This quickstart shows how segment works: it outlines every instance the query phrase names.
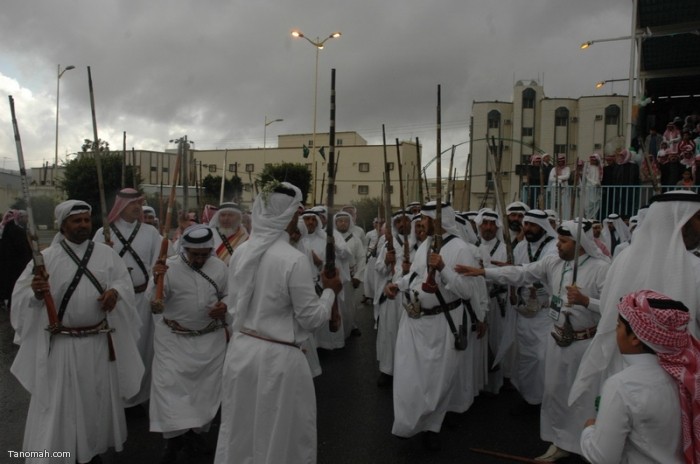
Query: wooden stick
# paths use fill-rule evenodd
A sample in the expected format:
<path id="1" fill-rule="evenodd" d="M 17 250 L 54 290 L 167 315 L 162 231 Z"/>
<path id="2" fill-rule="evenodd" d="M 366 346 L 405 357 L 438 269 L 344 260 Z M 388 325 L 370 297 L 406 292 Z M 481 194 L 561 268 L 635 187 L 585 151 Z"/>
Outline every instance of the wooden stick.
<path id="1" fill-rule="evenodd" d="M 470 448 L 470 451 L 481 454 L 488 455 L 512 461 L 533 464 L 540 464 L 544 462 L 539 460 L 501 452 L 497 451 L 493 451 L 479 448 Z"/>

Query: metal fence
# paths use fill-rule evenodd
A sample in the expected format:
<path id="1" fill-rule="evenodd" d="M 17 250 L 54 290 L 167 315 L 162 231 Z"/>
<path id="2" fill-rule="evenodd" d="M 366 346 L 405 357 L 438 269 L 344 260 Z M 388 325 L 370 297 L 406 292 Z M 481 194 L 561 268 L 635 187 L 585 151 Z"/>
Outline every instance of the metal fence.
<path id="1" fill-rule="evenodd" d="M 602 220 L 613 212 L 627 217 L 635 216 L 641 207 L 647 204 L 651 197 L 661 192 L 684 189 L 699 192 L 700 187 L 696 186 L 689 188 L 677 186 L 658 186 L 656 190 L 652 185 L 620 186 L 592 186 L 576 187 L 569 185 L 562 186 L 545 186 L 543 190 L 538 186 L 524 186 L 521 192 L 521 199 L 532 208 L 541 209 L 542 200 L 545 209 L 555 210 L 562 221 L 578 216 L 580 201 L 584 201 L 584 218 Z"/>

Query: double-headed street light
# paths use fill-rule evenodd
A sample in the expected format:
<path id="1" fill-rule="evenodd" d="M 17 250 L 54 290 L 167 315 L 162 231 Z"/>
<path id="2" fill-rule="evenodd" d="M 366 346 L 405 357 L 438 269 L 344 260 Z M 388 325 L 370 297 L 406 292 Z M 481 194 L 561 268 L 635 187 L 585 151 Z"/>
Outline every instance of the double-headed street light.
<path id="1" fill-rule="evenodd" d="M 55 141 L 55 160 L 54 167 L 57 167 L 58 161 L 58 145 L 59 123 L 59 105 L 60 83 L 60 79 L 66 71 L 71 70 L 76 67 L 72 65 L 67 66 L 65 69 L 61 70 L 61 65 L 59 64 L 57 68 L 57 85 L 56 108 L 56 118 Z"/>
<path id="2" fill-rule="evenodd" d="M 312 161 L 312 173 L 315 167 L 316 149 L 315 137 L 316 135 L 317 105 L 317 93 L 318 75 L 319 51 L 323 49 L 325 44 L 329 39 L 338 38 L 342 35 L 339 31 L 332 33 L 323 40 L 317 37 L 315 41 L 310 39 L 298 30 L 292 30 L 291 35 L 296 38 L 305 38 L 309 43 L 315 47 L 316 51 L 315 69 L 314 92 L 313 126 L 312 141 L 313 146 L 311 148 L 313 152 Z M 316 180 L 314 177 L 313 187 L 314 197 L 316 190 Z"/>

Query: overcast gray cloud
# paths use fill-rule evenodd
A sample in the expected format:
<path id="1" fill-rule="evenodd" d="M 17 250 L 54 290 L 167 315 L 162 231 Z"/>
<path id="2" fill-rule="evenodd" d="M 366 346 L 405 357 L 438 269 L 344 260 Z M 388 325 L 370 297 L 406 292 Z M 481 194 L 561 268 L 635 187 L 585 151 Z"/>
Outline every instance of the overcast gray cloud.
<path id="1" fill-rule="evenodd" d="M 443 149 L 468 139 L 467 127 L 472 101 L 511 100 L 514 79 L 543 79 L 546 96 L 572 98 L 611 91 L 594 89 L 594 82 L 628 75 L 629 42 L 607 42 L 581 52 L 577 46 L 585 40 L 629 35 L 632 4 L 629 0 L 435 0 L 366 0 L 286 1 L 160 0 L 138 1 L 116 0 L 5 1 L 0 16 L 0 96 L 14 95 L 27 165 L 34 166 L 54 158 L 56 64 L 77 66 L 61 78 L 59 158 L 79 150 L 84 138 L 93 138 L 86 67 L 91 66 L 96 102 L 99 137 L 120 149 L 123 131 L 127 131 L 127 147 L 159 150 L 173 146 L 167 140 L 187 134 L 198 149 L 262 147 L 264 117 L 285 119 L 267 128 L 268 145 L 275 145 L 277 134 L 312 132 L 315 51 L 312 45 L 289 34 L 296 27 L 313 39 L 341 30 L 343 37 L 331 40 L 320 54 L 318 97 L 318 132 L 328 131 L 330 68 L 337 68 L 337 131 L 356 130 L 373 144 L 381 141 L 381 124 L 386 124 L 388 140 L 421 138 L 426 161 L 435 155 L 435 113 L 437 84 L 442 86 Z M 0 157 L 5 168 L 18 166 L 7 103 L 0 105 Z M 620 85 L 613 90 L 626 94 L 626 86 Z M 466 155 L 466 144 L 458 153 Z"/>

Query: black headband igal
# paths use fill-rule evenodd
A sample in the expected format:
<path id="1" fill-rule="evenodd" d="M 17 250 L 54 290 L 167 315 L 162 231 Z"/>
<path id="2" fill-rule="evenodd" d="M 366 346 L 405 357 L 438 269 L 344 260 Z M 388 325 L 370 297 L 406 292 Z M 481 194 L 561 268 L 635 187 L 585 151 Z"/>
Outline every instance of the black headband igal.
<path id="1" fill-rule="evenodd" d="M 121 191 L 117 193 L 118 197 L 126 199 L 134 199 L 141 198 L 142 194 L 139 192 L 132 192 L 134 193 L 126 192 L 121 192 Z"/>
<path id="2" fill-rule="evenodd" d="M 700 194 L 694 193 L 674 193 L 672 192 L 653 196 L 649 202 L 650 205 L 655 202 L 683 201 L 684 202 L 700 202 Z"/>
<path id="3" fill-rule="evenodd" d="M 422 210 L 427 211 L 433 211 L 437 209 L 437 202 L 436 204 L 430 205 L 424 205 L 422 206 Z M 443 208 L 452 206 L 451 205 L 449 202 L 446 203 L 445 202 L 441 203 L 441 205 Z"/>
<path id="4" fill-rule="evenodd" d="M 72 207 L 71 206 L 70 212 L 90 212 L 91 210 L 89 206 L 81 204 L 77 204 Z"/>
<path id="5" fill-rule="evenodd" d="M 284 194 L 293 198 L 296 197 L 296 191 L 293 189 L 288 187 L 282 186 L 278 186 L 274 188 L 273 192 L 278 193 Z"/>
<path id="6" fill-rule="evenodd" d="M 204 243 L 208 241 L 213 237 L 213 233 L 211 229 L 207 229 L 206 232 L 207 232 L 204 236 L 200 237 L 193 237 L 190 235 L 186 235 L 183 237 L 186 242 L 193 244 L 197 244 Z"/>
<path id="7" fill-rule="evenodd" d="M 532 210 L 527 212 L 526 212 L 524 216 L 526 217 L 530 217 L 540 219 L 548 219 L 548 217 L 546 213 L 538 213 L 532 211 Z"/>
<path id="8" fill-rule="evenodd" d="M 682 302 L 674 300 L 658 299 L 649 299 L 648 297 L 647 301 L 651 307 L 655 309 L 668 310 L 676 310 L 684 312 L 689 312 L 689 310 Z"/>

